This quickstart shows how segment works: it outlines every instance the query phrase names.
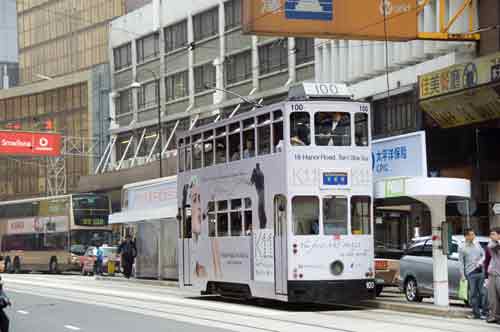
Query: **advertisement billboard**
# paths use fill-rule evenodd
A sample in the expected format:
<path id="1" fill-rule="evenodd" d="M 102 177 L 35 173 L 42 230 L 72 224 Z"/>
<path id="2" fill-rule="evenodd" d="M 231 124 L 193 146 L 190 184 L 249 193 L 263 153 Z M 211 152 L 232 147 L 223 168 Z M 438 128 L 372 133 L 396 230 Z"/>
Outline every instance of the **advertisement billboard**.
<path id="1" fill-rule="evenodd" d="M 61 135 L 55 133 L 33 132 L 5 131 L 0 131 L 0 155 L 4 154 L 11 155 L 40 156 L 59 156 L 61 152 Z"/>
<path id="2" fill-rule="evenodd" d="M 306 37 L 340 39 L 375 40 L 391 40 L 398 41 L 413 40 L 417 38 L 417 0 L 351 0 L 347 1 L 333 0 L 243 0 L 242 13 L 244 33 L 262 35 Z"/>

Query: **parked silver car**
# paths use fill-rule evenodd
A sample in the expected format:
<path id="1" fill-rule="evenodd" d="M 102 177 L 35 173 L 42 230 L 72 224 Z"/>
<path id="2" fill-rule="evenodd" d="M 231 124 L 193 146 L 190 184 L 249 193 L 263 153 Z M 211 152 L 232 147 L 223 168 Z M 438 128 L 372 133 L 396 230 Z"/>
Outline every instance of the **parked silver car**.
<path id="1" fill-rule="evenodd" d="M 420 302 L 425 297 L 433 297 L 433 273 L 432 250 L 432 241 L 431 237 L 422 237 L 413 241 L 400 261 L 400 288 L 404 293 L 408 301 Z M 448 260 L 449 297 L 453 299 L 458 299 L 458 290 L 460 278 L 460 272 L 458 254 L 458 247 L 464 244 L 464 236 L 457 235 L 452 237 L 452 246 Z M 478 236 L 477 239 L 484 249 L 489 241 L 489 237 Z"/>

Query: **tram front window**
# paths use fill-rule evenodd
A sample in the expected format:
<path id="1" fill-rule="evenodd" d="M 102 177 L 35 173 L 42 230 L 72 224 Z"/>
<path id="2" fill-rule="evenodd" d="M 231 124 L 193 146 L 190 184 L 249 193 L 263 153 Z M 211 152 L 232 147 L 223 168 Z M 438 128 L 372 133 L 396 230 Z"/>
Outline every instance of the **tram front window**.
<path id="1" fill-rule="evenodd" d="M 348 235 L 348 204 L 347 197 L 341 196 L 331 196 L 323 198 L 323 219 L 324 235 Z"/>
<path id="2" fill-rule="evenodd" d="M 309 113 L 303 112 L 295 112 L 290 115 L 290 142 L 292 146 L 306 146 L 310 145 L 310 118 Z"/>
<path id="3" fill-rule="evenodd" d="M 319 234 L 319 201 L 317 197 L 313 196 L 295 196 L 292 200 L 292 207 L 293 229 L 295 235 L 315 235 Z"/>
<path id="4" fill-rule="evenodd" d="M 368 146 L 368 115 L 363 113 L 356 113 L 355 116 L 355 142 L 356 146 Z"/>
<path id="5" fill-rule="evenodd" d="M 366 235 L 371 234 L 370 211 L 371 213 L 371 198 L 368 196 L 352 196 L 351 199 L 351 219 L 352 235 Z"/>
<path id="6" fill-rule="evenodd" d="M 351 146 L 351 133 L 350 114 L 341 112 L 317 112 L 315 115 L 315 144 L 318 146 Z"/>

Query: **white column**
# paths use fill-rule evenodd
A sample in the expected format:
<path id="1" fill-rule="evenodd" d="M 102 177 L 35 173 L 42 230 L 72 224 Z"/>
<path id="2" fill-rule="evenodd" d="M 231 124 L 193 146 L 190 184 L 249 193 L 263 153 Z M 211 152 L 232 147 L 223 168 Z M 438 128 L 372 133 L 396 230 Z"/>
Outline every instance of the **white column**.
<path id="1" fill-rule="evenodd" d="M 329 82 L 330 80 L 330 52 L 329 43 L 323 40 L 322 42 L 323 44 L 321 49 L 322 57 L 322 67 L 320 75 L 322 83 L 323 82 Z"/>
<path id="2" fill-rule="evenodd" d="M 323 62 L 322 61 L 321 53 L 321 49 L 319 45 L 321 45 L 321 39 L 315 39 L 315 44 L 314 48 L 315 54 L 315 81 L 317 82 L 321 81 L 321 75 Z"/>
<path id="3" fill-rule="evenodd" d="M 216 58 L 215 60 L 214 58 L 213 64 L 215 68 L 216 76 L 216 82 L 215 82 L 217 90 L 214 92 L 213 96 L 213 100 L 214 104 L 218 104 L 222 102 L 222 101 L 225 97 L 225 92 L 219 89 L 223 89 L 224 85 L 223 64 L 224 66 L 223 60 L 222 62 L 220 58 Z"/>
<path id="4" fill-rule="evenodd" d="M 253 89 L 259 90 L 259 61 L 258 42 L 258 37 L 256 36 L 252 36 L 252 81 Z"/>
<path id="5" fill-rule="evenodd" d="M 333 40 L 329 42 L 331 51 L 330 53 L 330 57 L 329 61 L 331 70 L 330 74 L 331 82 L 335 83 L 338 79 L 338 60 L 337 53 L 338 49 L 336 40 Z"/>
<path id="6" fill-rule="evenodd" d="M 434 304 L 438 306 L 449 307 L 449 295 L 448 272 L 448 260 L 447 256 L 443 254 L 441 247 L 442 243 L 440 227 L 442 222 L 446 220 L 446 196 L 437 197 L 439 196 L 433 197 L 414 197 L 428 206 L 431 214 L 432 240 L 433 270 L 433 292 Z"/>
<path id="7" fill-rule="evenodd" d="M 294 82 L 296 81 L 296 51 L 295 38 L 288 38 L 288 58 L 289 78 L 289 82 L 293 83 Z"/>
<path id="8" fill-rule="evenodd" d="M 190 47 L 188 51 L 188 89 L 190 105 L 194 105 L 195 101 L 195 96 L 194 98 L 195 93 L 194 74 L 194 50 Z M 188 12 L 187 24 L 188 44 L 194 43 L 194 34 L 193 27 L 192 12 Z"/>
<path id="9" fill-rule="evenodd" d="M 214 64 L 216 67 L 216 86 L 220 89 L 224 89 L 225 84 L 224 79 L 224 66 L 226 55 L 226 47 L 225 24 L 225 10 L 223 1 L 219 1 L 219 59 L 214 59 Z M 214 100 L 216 94 L 218 99 L 219 97 L 220 102 L 226 98 L 226 95 L 224 91 L 217 91 L 214 96 Z"/>

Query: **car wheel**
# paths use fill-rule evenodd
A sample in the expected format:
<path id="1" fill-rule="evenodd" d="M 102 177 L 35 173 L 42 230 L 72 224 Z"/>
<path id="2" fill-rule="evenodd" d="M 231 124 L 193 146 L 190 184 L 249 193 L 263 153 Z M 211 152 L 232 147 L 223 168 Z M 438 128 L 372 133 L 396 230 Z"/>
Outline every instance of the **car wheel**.
<path id="1" fill-rule="evenodd" d="M 52 258 L 49 264 L 49 273 L 53 274 L 57 274 L 59 272 L 58 269 L 58 263 L 56 258 Z"/>
<path id="2" fill-rule="evenodd" d="M 417 282 L 414 278 L 409 278 L 405 283 L 405 285 L 404 290 L 406 299 L 411 302 L 421 302 L 423 298 L 420 295 L 419 297 Z"/>
<path id="3" fill-rule="evenodd" d="M 15 257 L 13 262 L 13 266 L 12 267 L 13 273 L 18 274 L 21 272 L 21 266 L 19 257 Z"/>
<path id="4" fill-rule="evenodd" d="M 381 294 L 383 290 L 383 285 L 377 285 L 376 288 L 376 297 L 379 297 Z"/>
<path id="5" fill-rule="evenodd" d="M 9 273 L 13 273 L 12 263 L 11 262 L 10 257 L 8 257 L 5 259 L 4 268 L 4 272 Z"/>

